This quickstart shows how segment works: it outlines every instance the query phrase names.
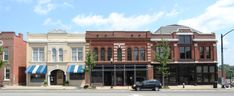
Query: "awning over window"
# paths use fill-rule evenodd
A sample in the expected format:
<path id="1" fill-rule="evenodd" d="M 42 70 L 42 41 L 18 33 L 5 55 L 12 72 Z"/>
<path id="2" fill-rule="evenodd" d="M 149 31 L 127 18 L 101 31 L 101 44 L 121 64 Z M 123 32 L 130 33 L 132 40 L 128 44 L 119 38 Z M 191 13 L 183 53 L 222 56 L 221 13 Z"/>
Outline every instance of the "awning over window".
<path id="1" fill-rule="evenodd" d="M 67 72 L 70 73 L 83 73 L 84 71 L 84 64 L 77 65 L 73 64 L 72 64 L 68 66 Z"/>
<path id="2" fill-rule="evenodd" d="M 27 74 L 46 74 L 47 72 L 47 66 L 45 65 L 29 65 L 25 72 Z"/>

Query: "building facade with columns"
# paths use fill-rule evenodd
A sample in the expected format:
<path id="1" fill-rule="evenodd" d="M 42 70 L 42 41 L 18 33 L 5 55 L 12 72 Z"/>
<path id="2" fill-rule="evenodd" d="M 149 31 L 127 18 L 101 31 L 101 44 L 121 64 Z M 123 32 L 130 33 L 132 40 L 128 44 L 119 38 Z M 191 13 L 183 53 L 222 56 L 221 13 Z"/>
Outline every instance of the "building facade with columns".
<path id="1" fill-rule="evenodd" d="M 175 25 L 169 25 L 160 27 L 156 32 L 152 33 L 151 41 L 152 47 L 152 65 L 154 68 L 154 78 L 160 80 L 162 80 L 162 76 L 160 71 L 159 73 L 158 67 L 160 66 L 159 62 L 156 62 L 153 54 L 160 52 L 160 48 L 156 47 L 162 39 L 162 38 L 166 41 L 167 41 L 170 48 L 170 54 L 169 58 L 170 60 L 168 65 L 169 69 L 168 68 L 169 73 L 166 77 L 165 79 L 165 83 L 169 85 L 176 85 L 183 84 L 183 83 L 191 85 L 202 84 L 213 84 L 216 80 L 217 82 L 217 52 L 216 43 L 217 41 L 214 33 L 204 33 L 189 27 L 181 25 L 173 24 Z"/>
<path id="2" fill-rule="evenodd" d="M 91 83 L 95 85 L 104 86 L 123 86 L 132 85 L 134 82 L 141 81 L 148 79 L 153 79 L 153 68 L 151 65 L 151 54 L 147 54 L 151 52 L 150 41 L 150 37 L 151 33 L 148 31 L 86 31 L 86 50 L 91 50 L 92 53 L 97 55 L 97 63 L 93 70 L 92 69 L 91 78 Z M 89 81 L 87 77 L 86 79 L 87 83 Z"/>
<path id="3" fill-rule="evenodd" d="M 44 34 L 36 33 L 28 33 L 27 36 L 27 68 L 25 72 L 27 75 L 27 85 L 33 85 L 37 86 L 46 85 L 62 85 L 67 84 L 73 86 L 80 86 L 83 80 L 84 80 L 85 52 L 85 34 L 72 33 L 68 33 L 62 30 L 54 30 L 52 31 Z"/>
<path id="4" fill-rule="evenodd" d="M 1 32 L 0 35 L 0 46 L 3 47 L 3 52 L 1 56 L 0 57 L 3 60 L 4 64 L 0 70 L 0 86 L 3 85 L 25 85 L 26 81 L 25 76 L 26 78 L 24 71 L 26 67 L 26 43 L 23 39 L 23 34 L 19 33 L 17 36 L 15 33 L 16 32 Z"/>

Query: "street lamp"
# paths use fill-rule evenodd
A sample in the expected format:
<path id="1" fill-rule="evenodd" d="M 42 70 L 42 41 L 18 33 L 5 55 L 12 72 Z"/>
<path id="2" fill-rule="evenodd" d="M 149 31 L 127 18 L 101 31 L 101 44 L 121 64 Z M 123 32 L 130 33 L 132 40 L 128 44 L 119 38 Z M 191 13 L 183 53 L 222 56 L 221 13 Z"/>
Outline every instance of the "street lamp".
<path id="1" fill-rule="evenodd" d="M 221 78 L 222 82 L 221 80 L 222 86 L 223 89 L 224 87 L 224 76 L 223 78 L 224 74 L 224 67 L 223 62 L 224 64 L 223 57 L 223 40 L 224 36 L 225 36 L 231 32 L 234 31 L 234 29 L 231 29 L 231 30 L 225 33 L 226 34 L 221 34 L 221 74 L 222 80 Z"/>

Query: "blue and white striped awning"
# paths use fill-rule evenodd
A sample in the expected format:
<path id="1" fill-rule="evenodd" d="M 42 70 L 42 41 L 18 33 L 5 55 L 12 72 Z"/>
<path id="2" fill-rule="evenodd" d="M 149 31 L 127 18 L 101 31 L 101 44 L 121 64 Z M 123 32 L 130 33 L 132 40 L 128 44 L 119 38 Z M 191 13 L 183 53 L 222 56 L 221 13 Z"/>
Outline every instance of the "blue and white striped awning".
<path id="1" fill-rule="evenodd" d="M 47 72 L 47 66 L 45 65 L 29 65 L 25 72 L 27 74 L 46 74 Z"/>
<path id="2" fill-rule="evenodd" d="M 70 73 L 83 73 L 84 71 L 84 64 L 80 65 L 78 65 L 72 64 L 68 66 L 67 72 Z"/>

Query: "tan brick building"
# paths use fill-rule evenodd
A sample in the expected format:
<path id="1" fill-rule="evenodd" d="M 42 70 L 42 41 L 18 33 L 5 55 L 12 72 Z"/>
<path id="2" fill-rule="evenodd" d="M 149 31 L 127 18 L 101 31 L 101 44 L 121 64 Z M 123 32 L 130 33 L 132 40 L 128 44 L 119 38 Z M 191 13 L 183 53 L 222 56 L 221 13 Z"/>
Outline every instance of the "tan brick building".
<path id="1" fill-rule="evenodd" d="M 71 85 L 80 86 L 82 82 L 83 79 L 84 81 L 84 70 L 83 70 L 85 65 L 84 60 L 85 62 L 85 35 L 81 33 L 82 34 L 74 33 L 68 33 L 62 30 L 56 30 L 43 34 L 38 33 L 34 34 L 28 33 L 27 38 L 27 71 L 26 69 L 27 77 L 27 85 L 31 85 L 40 86 L 47 82 L 48 85 L 64 85 L 68 81 L 70 86 Z"/>

